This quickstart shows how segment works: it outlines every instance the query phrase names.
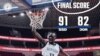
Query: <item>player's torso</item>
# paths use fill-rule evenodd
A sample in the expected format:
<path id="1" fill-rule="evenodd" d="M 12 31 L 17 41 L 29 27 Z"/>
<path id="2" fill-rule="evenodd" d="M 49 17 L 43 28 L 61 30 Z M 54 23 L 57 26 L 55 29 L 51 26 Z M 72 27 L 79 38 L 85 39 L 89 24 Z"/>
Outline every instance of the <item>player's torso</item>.
<path id="1" fill-rule="evenodd" d="M 59 45 L 58 44 L 52 45 L 48 43 L 46 45 L 42 50 L 42 55 L 45 56 L 58 56 L 60 50 L 59 49 Z"/>

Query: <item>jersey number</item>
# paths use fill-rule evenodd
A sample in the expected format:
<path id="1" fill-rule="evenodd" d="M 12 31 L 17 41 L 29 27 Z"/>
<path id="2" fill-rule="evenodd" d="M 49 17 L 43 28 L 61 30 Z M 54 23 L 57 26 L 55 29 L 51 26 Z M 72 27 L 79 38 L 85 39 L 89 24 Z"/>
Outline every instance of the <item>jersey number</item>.
<path id="1" fill-rule="evenodd" d="M 54 54 L 50 53 L 50 56 L 54 56 Z"/>

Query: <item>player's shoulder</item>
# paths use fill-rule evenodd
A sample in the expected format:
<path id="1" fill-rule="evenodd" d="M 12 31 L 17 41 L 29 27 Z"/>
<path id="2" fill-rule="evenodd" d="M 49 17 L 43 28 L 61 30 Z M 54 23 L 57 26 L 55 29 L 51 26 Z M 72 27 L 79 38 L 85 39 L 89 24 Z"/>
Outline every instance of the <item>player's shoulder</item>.
<path id="1" fill-rule="evenodd" d="M 56 44 L 55 42 L 56 46 L 60 46 L 57 42 Z"/>

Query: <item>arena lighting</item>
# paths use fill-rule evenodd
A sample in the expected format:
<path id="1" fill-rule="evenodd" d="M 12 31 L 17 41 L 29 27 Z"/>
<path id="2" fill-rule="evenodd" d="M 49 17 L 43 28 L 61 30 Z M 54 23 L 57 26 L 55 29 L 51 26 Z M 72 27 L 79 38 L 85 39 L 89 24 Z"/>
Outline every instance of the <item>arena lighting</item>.
<path id="1" fill-rule="evenodd" d="M 83 37 L 71 38 L 60 38 L 55 40 L 55 41 L 60 42 L 65 42 L 78 41 L 87 40 L 91 40 L 100 39 L 100 36 L 92 36 L 90 37 Z M 29 38 L 20 38 L 14 37 L 4 36 L 0 36 L 0 39 L 9 40 L 22 41 L 33 42 L 37 42 L 38 40 L 37 39 Z M 48 40 L 46 39 L 45 39 L 46 41 Z"/>
<path id="2" fill-rule="evenodd" d="M 12 10 L 12 4 L 10 3 L 5 3 L 3 7 L 4 10 L 7 11 L 7 12 Z"/>
<path id="3" fill-rule="evenodd" d="M 32 14 L 32 11 L 29 11 L 29 14 Z"/>
<path id="4" fill-rule="evenodd" d="M 47 7 L 42 10 L 44 11 L 49 11 L 49 8 Z"/>
<path id="5" fill-rule="evenodd" d="M 25 15 L 23 12 L 19 14 L 21 15 L 20 16 L 24 17 Z"/>
<path id="6" fill-rule="evenodd" d="M 17 52 L 29 52 L 34 51 L 32 52 L 37 52 L 41 51 L 41 49 L 31 48 L 20 48 L 10 47 L 0 46 L 0 51 L 7 51 L 14 52 L 12 51 Z M 85 47 L 73 48 L 65 48 L 62 50 L 66 51 L 70 51 L 68 52 L 73 51 L 91 51 L 100 50 L 100 46 L 95 46 L 91 47 Z"/>
<path id="7" fill-rule="evenodd" d="M 11 8 L 13 9 L 17 9 L 19 7 L 16 6 L 14 7 Z M 6 9 L 2 8 L 4 9 L 0 9 L 0 11 L 4 11 Z"/>
<path id="8" fill-rule="evenodd" d="M 16 15 L 11 16 L 14 18 L 16 18 Z"/>

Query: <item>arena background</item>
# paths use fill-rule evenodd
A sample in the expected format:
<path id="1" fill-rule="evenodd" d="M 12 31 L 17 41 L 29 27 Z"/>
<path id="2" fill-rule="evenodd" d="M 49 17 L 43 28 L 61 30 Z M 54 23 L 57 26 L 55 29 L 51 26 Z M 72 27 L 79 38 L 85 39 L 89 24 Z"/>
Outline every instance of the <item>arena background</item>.
<path id="1" fill-rule="evenodd" d="M 72 56 L 97 56 L 96 54 L 99 53 L 100 48 L 99 45 L 100 47 L 100 30 L 99 26 L 100 22 L 100 15 L 99 17 L 100 11 L 100 6 L 99 6 L 95 9 L 89 12 L 83 14 L 75 15 L 67 15 L 70 18 L 68 19 L 70 23 L 69 24 L 70 27 L 73 27 L 71 28 L 68 28 L 68 31 L 62 32 L 63 31 L 58 31 L 58 29 L 56 28 L 58 25 L 58 17 L 59 15 L 63 15 L 63 16 L 66 14 L 63 14 L 59 12 L 53 7 L 52 8 L 51 4 L 47 4 L 50 5 L 50 9 L 43 24 L 44 28 L 44 29 L 37 30 L 45 39 L 46 37 L 46 33 L 50 31 L 55 31 L 57 34 L 57 39 L 58 39 L 57 43 L 62 46 L 65 50 L 65 51 L 68 50 L 70 51 L 66 51 Z M 15 9 L 14 9 L 11 11 L 7 12 L 3 10 L 2 11 L 2 7 L 5 3 L 9 2 L 12 3 L 13 6 L 17 6 L 9 0 L 0 0 L 0 10 L 1 8 L 0 13 L 0 56 L 35 56 L 37 53 L 37 56 L 41 56 L 39 51 L 43 46 L 40 42 L 36 42 L 38 41 L 32 39 L 35 39 L 34 35 L 32 34 L 31 29 L 29 25 L 30 21 L 28 17 L 26 15 L 22 16 L 20 16 L 20 13 L 26 13 L 21 8 Z M 84 15 L 89 16 L 90 19 L 88 23 L 91 25 L 91 28 L 89 28 L 89 31 L 80 32 L 77 27 L 75 27 L 77 22 L 76 19 L 77 15 L 78 17 L 79 15 L 86 16 Z M 32 10 L 36 9 L 43 9 L 40 7 L 45 5 L 40 5 L 39 4 L 39 8 L 38 7 L 38 6 L 31 6 L 33 7 Z M 88 37 L 86 36 L 92 37 L 84 40 L 80 38 Z M 91 47 L 91 48 L 95 47 L 93 50 L 86 48 L 87 47 Z M 75 40 L 77 38 L 81 39 L 82 40 L 79 40 L 80 41 Z M 71 51 L 71 49 L 75 50 L 77 51 Z M 92 1 L 90 0 L 86 0 L 89 1 L 91 2 Z M 26 48 L 24 49 L 19 49 L 21 48 Z M 93 0 L 92 0 L 93 3 L 95 1 Z M 24 38 L 25 38 L 24 41 L 23 38 Z M 27 40 L 28 37 L 29 40 Z M 70 39 L 71 41 L 68 40 Z M 97 49 L 95 49 L 96 48 L 97 46 Z M 100 54 L 97 55 L 99 56 Z M 20 39 L 21 37 L 22 39 Z M 74 40 L 72 40 L 73 38 Z M 32 51 L 31 49 L 32 47 Z M 14 38 L 16 39 L 13 39 Z M 27 49 L 28 48 L 30 49 Z M 74 49 L 75 48 L 77 49 Z M 85 48 L 87 49 L 84 49 Z"/>

